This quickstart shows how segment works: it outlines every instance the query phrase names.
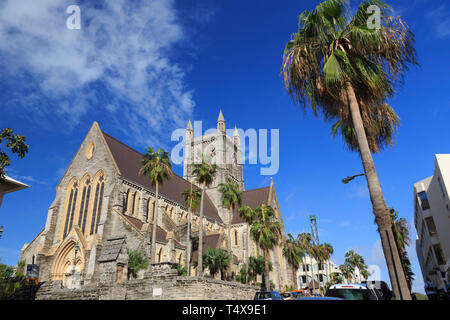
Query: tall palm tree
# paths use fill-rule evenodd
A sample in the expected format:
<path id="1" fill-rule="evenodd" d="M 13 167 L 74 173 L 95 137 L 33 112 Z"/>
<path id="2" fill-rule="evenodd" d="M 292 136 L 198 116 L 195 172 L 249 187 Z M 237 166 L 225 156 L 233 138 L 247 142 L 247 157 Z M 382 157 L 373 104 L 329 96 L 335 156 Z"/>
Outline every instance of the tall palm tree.
<path id="1" fill-rule="evenodd" d="M 254 218 L 254 211 L 248 206 L 243 206 L 238 209 L 239 216 L 245 221 L 247 225 L 247 229 L 246 234 L 247 234 L 246 241 L 246 270 L 249 270 L 249 240 L 250 234 L 249 232 L 250 226 Z"/>
<path id="2" fill-rule="evenodd" d="M 293 273 L 293 280 L 295 288 L 296 289 L 298 289 L 297 282 L 297 270 L 299 267 L 304 256 L 304 252 L 297 244 L 296 238 L 295 240 L 291 233 L 289 233 L 287 238 L 285 242 L 283 242 L 283 248 L 282 250 L 283 254 L 286 258 L 288 263 L 291 265 Z"/>
<path id="3" fill-rule="evenodd" d="M 418 65 L 414 46 L 414 36 L 406 24 L 398 17 L 389 17 L 390 6 L 379 0 L 365 0 L 359 6 L 354 16 L 350 18 L 347 0 L 326 0 L 311 11 L 304 11 L 299 18 L 299 28 L 285 47 L 282 69 L 286 89 L 295 101 L 307 107 L 308 100 L 314 113 L 322 112 L 326 120 L 336 121 L 334 131 L 339 127 L 346 143 L 351 150 L 357 150 L 361 157 L 376 221 L 394 293 L 398 299 L 411 299 L 392 231 L 390 218 L 373 161 L 371 152 L 377 152 L 393 143 L 394 135 L 399 124 L 398 117 L 392 108 L 385 101 L 394 94 L 394 86 L 402 81 L 409 65 Z M 371 17 L 368 7 L 375 4 L 380 10 L 380 25 L 373 28 L 367 24 Z"/>
<path id="4" fill-rule="evenodd" d="M 205 158 L 203 156 L 201 163 L 194 163 L 193 175 L 196 177 L 196 181 L 202 186 L 201 200 L 200 205 L 200 213 L 199 234 L 198 257 L 199 261 L 197 271 L 200 276 L 203 274 L 203 265 L 202 261 L 203 257 L 203 213 L 205 189 L 213 182 L 217 169 L 217 165 L 206 162 Z"/>
<path id="5" fill-rule="evenodd" d="M 300 233 L 297 237 L 297 243 L 298 245 L 305 254 L 309 256 L 311 263 L 311 279 L 313 280 L 312 262 L 310 252 L 311 254 L 311 249 L 312 237 L 310 233 L 308 233 L 302 232 L 304 233 Z M 306 256 L 304 256 L 303 265 L 304 269 L 307 275 L 308 270 L 307 265 L 308 267 L 306 260 Z M 314 280 L 313 282 L 313 287 L 314 285 Z"/>
<path id="6" fill-rule="evenodd" d="M 361 281 L 361 274 L 368 275 L 367 271 L 367 267 L 364 260 L 362 256 L 357 253 L 353 250 L 349 250 L 345 255 L 345 264 L 346 264 L 351 268 L 352 272 L 353 275 L 357 267 L 359 271 L 358 278 L 359 276 L 359 281 Z"/>
<path id="7" fill-rule="evenodd" d="M 322 290 L 325 286 L 324 275 L 324 272 L 322 272 L 327 270 L 325 268 L 324 270 L 324 265 L 327 261 L 329 256 L 328 255 L 327 248 L 323 245 L 325 244 L 318 244 L 317 247 L 316 252 L 317 250 L 317 256 L 319 263 L 320 268 L 321 266 L 322 274 L 322 284 L 323 282 Z M 319 274 L 319 281 L 320 279 L 320 272 Z"/>
<path id="8" fill-rule="evenodd" d="M 149 177 L 151 184 L 155 186 L 155 211 L 153 217 L 150 263 L 155 263 L 156 245 L 156 234 L 159 211 L 159 186 L 164 184 L 167 179 L 173 176 L 172 166 L 167 152 L 160 148 L 155 152 L 152 147 L 148 147 L 147 152 L 143 157 L 139 174 L 140 175 Z"/>
<path id="9" fill-rule="evenodd" d="M 189 208 L 188 217 L 186 237 L 187 237 L 186 242 L 187 246 L 186 259 L 187 263 L 186 264 L 187 270 L 189 277 L 191 273 L 190 268 L 191 249 L 191 234 L 192 212 L 197 210 L 201 196 L 201 189 L 197 188 L 193 189 L 192 182 L 190 188 L 191 189 L 186 189 L 182 194 L 184 197 L 186 206 Z"/>
<path id="10" fill-rule="evenodd" d="M 402 265 L 407 279 L 408 285 L 410 292 L 412 287 L 412 282 L 414 279 L 414 274 L 412 271 L 411 263 L 408 255 L 406 247 L 410 246 L 410 236 L 408 222 L 405 218 L 400 218 L 397 211 L 393 208 L 390 208 L 389 210 L 392 223 L 392 227 L 394 235 L 402 262 Z"/>
<path id="11" fill-rule="evenodd" d="M 322 253 L 321 248 L 319 244 L 317 244 L 313 241 L 310 245 L 310 255 L 312 259 L 314 259 L 317 264 L 318 268 L 317 273 L 318 271 L 318 280 L 319 288 L 316 289 L 318 289 L 320 290 L 320 280 L 319 267 L 322 263 L 323 258 L 321 257 L 323 256 Z M 312 263 L 312 267 L 313 279 L 314 280 L 315 277 L 314 270 L 314 266 Z M 315 281 L 314 281 L 313 282 L 313 291 L 317 288 L 315 288 Z"/>
<path id="12" fill-rule="evenodd" d="M 259 207 L 255 208 L 255 218 L 252 225 L 250 232 L 252 237 L 258 245 L 263 251 L 265 260 L 265 282 L 264 284 L 267 291 L 270 288 L 269 271 L 270 250 L 276 245 L 278 245 L 278 240 L 281 236 L 281 226 L 279 222 L 275 220 L 274 209 L 264 201 Z"/>
<path id="13" fill-rule="evenodd" d="M 331 266 L 331 256 L 334 252 L 334 250 L 333 246 L 329 243 L 326 242 L 322 244 L 325 255 L 327 262 L 327 280 L 330 281 L 330 274 L 331 274 L 330 270 Z"/>
<path id="14" fill-rule="evenodd" d="M 242 192 L 240 189 L 238 184 L 228 179 L 226 184 L 223 183 L 219 184 L 219 189 L 218 189 L 221 193 L 222 205 L 227 208 L 229 212 L 229 216 L 227 225 L 228 233 L 228 252 L 232 255 L 231 231 L 231 222 L 233 213 L 236 205 L 242 205 Z M 230 266 L 229 270 L 231 270 L 231 265 L 232 261 L 230 259 Z"/>
<path id="15" fill-rule="evenodd" d="M 339 268 L 344 279 L 348 284 L 353 277 L 353 272 L 352 268 L 349 264 L 345 263 L 339 266 Z"/>

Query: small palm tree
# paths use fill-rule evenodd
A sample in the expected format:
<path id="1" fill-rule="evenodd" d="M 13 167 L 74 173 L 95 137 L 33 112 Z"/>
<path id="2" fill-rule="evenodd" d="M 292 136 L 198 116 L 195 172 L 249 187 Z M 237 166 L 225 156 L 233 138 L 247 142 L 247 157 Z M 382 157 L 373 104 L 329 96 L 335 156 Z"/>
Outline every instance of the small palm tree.
<path id="1" fill-rule="evenodd" d="M 407 300 L 411 299 L 407 284 L 393 235 L 389 215 L 371 153 L 392 145 L 399 122 L 397 114 L 385 101 L 394 94 L 394 86 L 402 82 L 409 65 L 418 65 L 414 45 L 414 36 L 406 24 L 398 17 L 389 16 L 390 6 L 379 0 L 362 0 L 353 18 L 349 14 L 348 0 L 325 0 L 312 11 L 305 11 L 300 15 L 298 31 L 292 35 L 285 48 L 282 67 L 286 89 L 293 99 L 306 107 L 309 102 L 315 115 L 322 113 L 327 121 L 335 121 L 332 130 L 335 134 L 340 131 L 348 147 L 359 152 L 367 181 L 374 214 L 395 296 Z M 375 5 L 380 9 L 380 24 L 375 27 L 368 27 L 371 16 L 369 7 Z"/>
<path id="2" fill-rule="evenodd" d="M 189 208 L 188 217 L 186 237 L 187 237 L 186 242 L 187 245 L 186 260 L 187 261 L 186 266 L 188 275 L 190 276 L 190 268 L 191 248 L 192 250 L 191 241 L 191 233 L 192 213 L 197 210 L 201 197 L 201 190 L 198 188 L 193 189 L 193 186 L 191 182 L 191 188 L 184 191 L 182 194 L 184 197 L 186 206 Z"/>
<path id="3" fill-rule="evenodd" d="M 249 257 L 249 267 L 248 271 L 249 277 L 249 281 L 253 281 L 253 284 L 256 284 L 257 278 L 258 275 L 262 275 L 263 279 L 263 283 L 265 283 L 265 275 L 264 277 L 266 263 L 266 259 L 262 256 L 255 257 L 251 256 L 253 257 Z M 268 261 L 269 272 L 273 270 L 272 262 Z"/>
<path id="4" fill-rule="evenodd" d="M 340 273 L 334 272 L 330 274 L 330 280 L 328 284 L 328 288 L 331 285 L 336 284 L 340 284 L 344 282 L 342 276 L 338 274 Z"/>
<path id="5" fill-rule="evenodd" d="M 225 270 L 228 268 L 231 260 L 231 255 L 222 249 L 209 248 L 203 256 L 203 265 L 208 268 L 211 276 L 214 277 L 220 270 L 221 278 L 223 281 L 224 279 Z"/>
<path id="6" fill-rule="evenodd" d="M 231 231 L 231 222 L 234 209 L 236 205 L 241 205 L 242 201 L 242 191 L 240 191 L 239 185 L 228 179 L 227 184 L 222 184 L 224 183 L 219 184 L 219 190 L 221 193 L 222 205 L 228 209 L 229 213 L 228 221 L 227 225 L 228 233 L 228 252 L 232 255 Z M 231 264 L 231 259 L 229 263 Z M 230 267 L 231 270 L 231 265 Z"/>
<path id="7" fill-rule="evenodd" d="M 206 187 L 210 185 L 214 180 L 217 169 L 217 165 L 208 163 L 206 162 L 203 156 L 201 163 L 195 163 L 194 165 L 193 174 L 196 178 L 196 180 L 202 187 L 200 210 L 199 236 L 199 247 L 198 245 L 199 259 L 198 267 L 197 271 L 200 276 L 203 274 L 203 265 L 202 261 L 203 257 L 202 253 L 203 251 L 203 218 L 204 196 Z"/>
<path id="8" fill-rule="evenodd" d="M 153 216 L 152 231 L 152 237 L 151 248 L 150 263 L 155 263 L 156 247 L 156 234 L 159 211 L 159 186 L 164 184 L 167 179 L 173 176 L 172 166 L 167 152 L 160 148 L 155 153 L 153 147 L 148 147 L 147 152 L 143 157 L 139 174 L 140 175 L 149 177 L 151 184 L 155 186 L 155 202 L 156 200 L 155 211 Z"/>
<path id="9" fill-rule="evenodd" d="M 244 284 L 248 282 L 249 278 L 249 276 L 247 270 L 248 270 L 245 264 L 243 266 L 242 264 L 239 270 L 239 272 L 236 276 L 235 278 L 238 282 L 239 281 Z"/>
<path id="10" fill-rule="evenodd" d="M 265 287 L 268 291 L 270 287 L 269 276 L 269 264 L 268 264 L 270 257 L 269 252 L 274 246 L 278 244 L 278 240 L 281 236 L 281 227 L 279 222 L 274 219 L 274 212 L 273 208 L 264 201 L 261 206 L 257 207 L 255 210 L 255 218 L 252 224 L 250 234 L 251 232 L 252 237 L 258 245 L 264 252 L 265 264 Z"/>
<path id="11" fill-rule="evenodd" d="M 296 239 L 289 233 L 287 238 L 285 242 L 283 242 L 283 247 L 282 251 L 288 262 L 291 265 L 293 274 L 293 282 L 296 290 L 297 288 L 297 270 L 299 267 L 304 256 L 304 252 L 298 245 Z"/>
<path id="12" fill-rule="evenodd" d="M 149 266 L 149 261 L 143 257 L 142 252 L 138 250 L 129 250 L 128 253 L 128 259 L 129 257 L 128 266 L 129 273 L 133 278 L 137 278 L 137 274 L 140 270 L 145 269 Z"/>
<path id="13" fill-rule="evenodd" d="M 258 256 L 257 258 L 252 256 L 250 257 L 249 258 L 249 266 L 248 270 L 249 276 L 249 282 L 251 277 L 251 280 L 253 280 L 253 283 L 256 284 L 257 276 L 263 274 L 265 270 L 265 260 L 263 256 Z"/>
<path id="14" fill-rule="evenodd" d="M 238 209 L 238 212 L 241 218 L 245 221 L 247 225 L 247 229 L 246 234 L 247 234 L 246 241 L 246 269 L 249 270 L 249 240 L 250 234 L 249 232 L 250 226 L 254 218 L 254 212 L 250 206 L 243 206 Z"/>

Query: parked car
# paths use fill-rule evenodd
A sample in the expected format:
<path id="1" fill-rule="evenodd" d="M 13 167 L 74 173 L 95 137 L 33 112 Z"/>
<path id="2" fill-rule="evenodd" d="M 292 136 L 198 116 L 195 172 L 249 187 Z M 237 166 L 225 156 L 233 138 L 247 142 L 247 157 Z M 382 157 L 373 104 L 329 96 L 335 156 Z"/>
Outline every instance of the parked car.
<path id="1" fill-rule="evenodd" d="M 329 287 L 325 294 L 326 297 L 332 297 L 341 298 L 347 300 L 383 300 L 381 295 L 376 288 L 370 285 L 362 284 L 336 284 Z"/>
<path id="2" fill-rule="evenodd" d="M 281 293 L 281 295 L 284 301 L 285 300 L 296 300 L 296 299 L 298 295 L 298 293 L 296 292 L 283 292 L 285 293 Z"/>
<path id="3" fill-rule="evenodd" d="M 301 289 L 303 290 L 295 290 L 291 292 L 298 293 L 296 294 L 300 297 L 301 296 L 305 297 L 310 296 L 309 290 L 305 289 Z"/>
<path id="4" fill-rule="evenodd" d="M 382 281 L 372 281 L 368 280 L 370 281 L 362 281 L 362 284 L 370 285 L 375 287 L 377 289 L 381 296 L 382 300 L 392 300 L 393 298 L 393 294 L 386 282 Z"/>
<path id="5" fill-rule="evenodd" d="M 283 300 L 283 299 L 279 293 L 275 291 L 264 291 L 260 292 L 256 292 L 254 299 L 255 300 Z"/>
<path id="6" fill-rule="evenodd" d="M 323 296 L 325 297 L 319 296 L 312 296 L 308 297 L 300 297 L 295 300 L 345 300 L 342 298 L 335 297 L 331 297 Z"/>

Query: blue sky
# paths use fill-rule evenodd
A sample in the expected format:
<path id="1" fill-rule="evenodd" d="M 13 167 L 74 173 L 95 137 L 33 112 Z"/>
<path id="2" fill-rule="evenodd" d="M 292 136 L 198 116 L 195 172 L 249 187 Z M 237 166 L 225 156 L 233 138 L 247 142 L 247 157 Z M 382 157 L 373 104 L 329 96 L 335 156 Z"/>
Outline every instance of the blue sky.
<path id="1" fill-rule="evenodd" d="M 30 185 L 29 189 L 5 196 L 0 212 L 0 224 L 6 229 L 0 244 L 0 256 L 5 263 L 16 264 L 22 245 L 31 241 L 44 227 L 48 208 L 53 200 L 56 186 L 94 120 L 102 129 L 140 151 L 148 145 L 172 148 L 176 143 L 169 138 L 175 128 L 184 128 L 188 119 L 202 120 L 204 128 L 215 127 L 219 109 L 223 110 L 227 128 L 280 129 L 280 170 L 273 177 L 287 232 L 295 234 L 310 230 L 308 216 L 313 213 L 317 217 L 320 239 L 335 246 L 334 261 L 342 263 L 345 252 L 352 248 L 362 254 L 368 264 L 381 265 L 383 279 L 388 279 L 365 180 L 360 178 L 346 185 L 339 182 L 344 177 L 363 172 L 358 155 L 347 150 L 340 138 L 330 137 L 330 125 L 295 106 L 284 90 L 280 70 L 284 45 L 296 28 L 298 15 L 304 10 L 311 10 L 319 1 L 161 1 L 97 1 L 94 6 L 87 1 L 8 0 L 0 2 L 0 128 L 11 127 L 16 132 L 26 136 L 31 149 L 23 161 L 14 156 L 8 174 Z M 447 121 L 450 117 L 449 73 L 450 5 L 445 1 L 400 0 L 388 2 L 405 20 L 415 34 L 420 68 L 414 68 L 407 74 L 405 83 L 389 102 L 400 116 L 401 123 L 395 147 L 374 156 L 387 204 L 396 208 L 402 217 L 413 220 L 413 183 L 433 174 L 435 153 L 450 153 L 450 134 Z M 246 189 L 268 185 L 269 177 L 260 175 L 260 165 L 246 165 L 244 171 Z M 82 30 L 68 30 L 66 8 L 73 4 L 81 6 Z M 423 293 L 423 282 L 413 246 L 410 250 L 416 279 L 413 289 Z M 183 167 L 175 165 L 175 171 L 181 175 Z M 417 235 L 411 224 L 412 239 Z"/>

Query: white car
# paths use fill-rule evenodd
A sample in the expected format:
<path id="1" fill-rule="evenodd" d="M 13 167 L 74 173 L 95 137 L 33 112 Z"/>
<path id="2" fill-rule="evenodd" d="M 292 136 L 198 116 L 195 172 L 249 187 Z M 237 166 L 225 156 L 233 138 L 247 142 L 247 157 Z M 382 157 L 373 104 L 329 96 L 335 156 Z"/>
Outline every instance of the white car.
<path id="1" fill-rule="evenodd" d="M 326 292 L 325 296 L 329 297 L 333 297 L 340 298 L 347 300 L 382 300 L 381 296 L 374 286 L 363 284 L 339 284 L 331 285 Z"/>

